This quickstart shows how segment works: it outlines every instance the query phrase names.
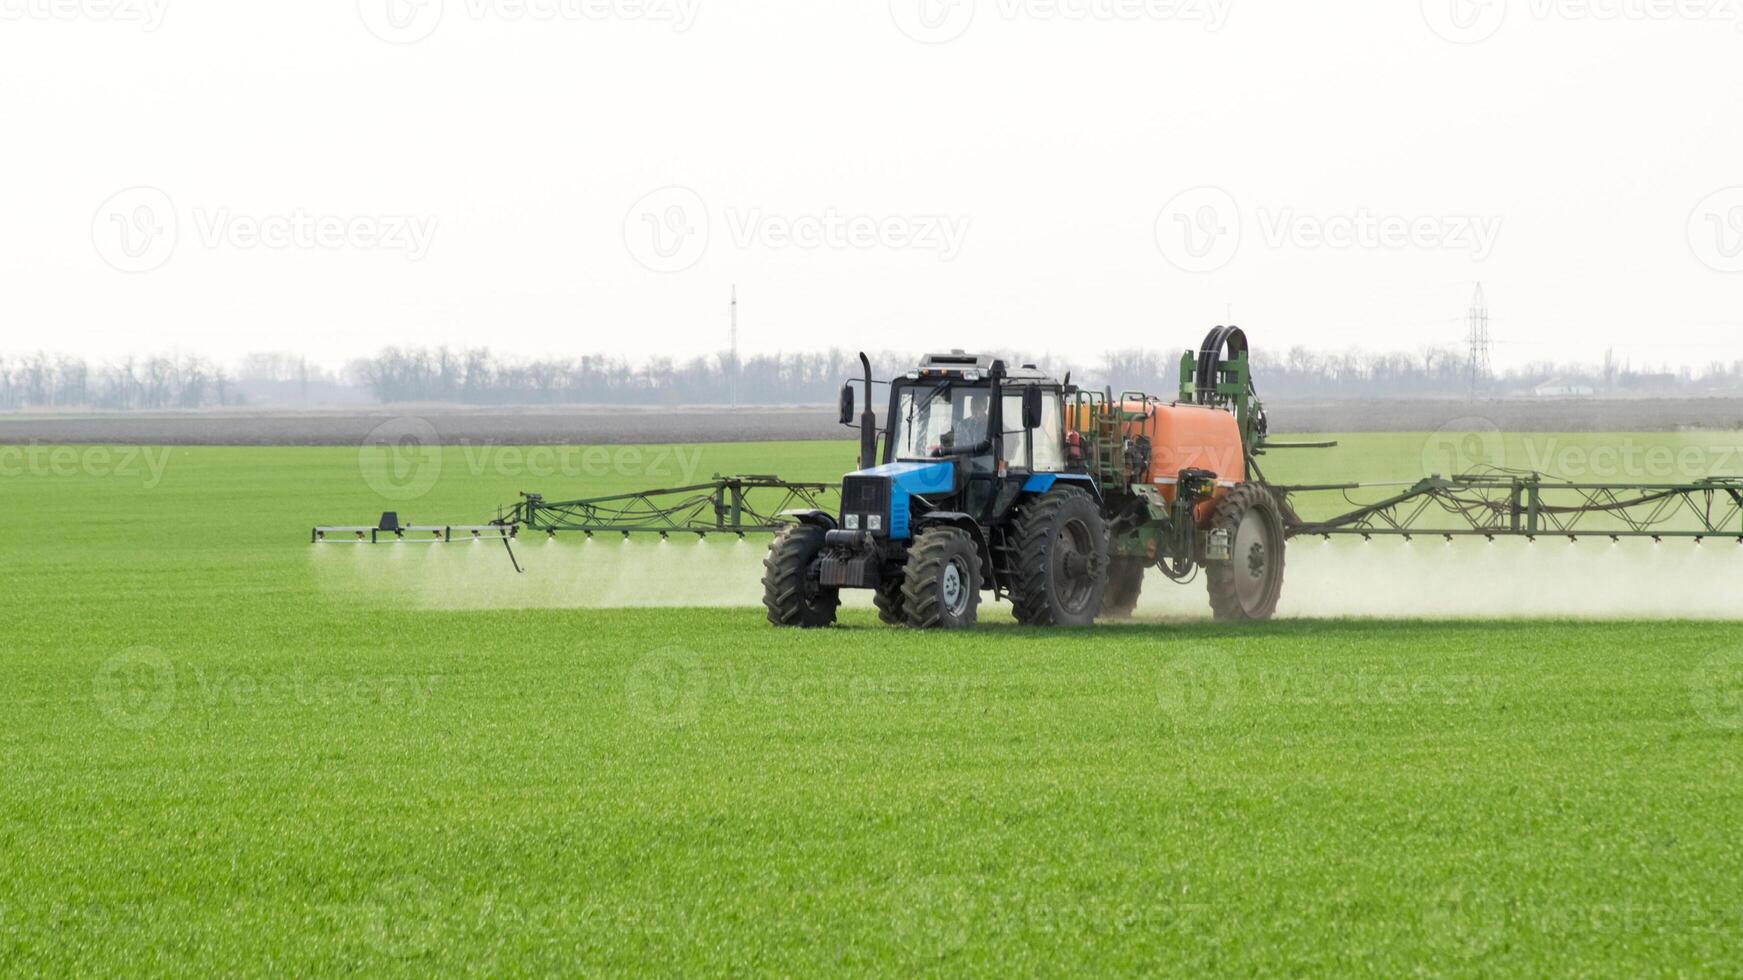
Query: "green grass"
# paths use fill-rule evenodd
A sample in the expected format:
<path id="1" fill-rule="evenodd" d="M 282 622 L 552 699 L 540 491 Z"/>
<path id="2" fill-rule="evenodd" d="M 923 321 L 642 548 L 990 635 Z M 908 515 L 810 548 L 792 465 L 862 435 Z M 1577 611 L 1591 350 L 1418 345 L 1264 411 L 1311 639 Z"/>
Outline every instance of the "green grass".
<path id="1" fill-rule="evenodd" d="M 689 462 L 575 458 L 569 475 L 528 476 L 527 459 L 447 450 L 435 485 L 411 500 L 382 500 L 354 449 L 172 449 L 159 476 L 78 450 L 69 466 L 13 464 L 0 479 L 9 532 L 1 544 L 0 973 L 507 973 L 736 972 L 1310 974 L 1735 974 L 1743 918 L 1743 623 L 1284 622 L 1240 630 L 1199 623 L 1112 626 L 1072 633 L 1016 630 L 997 606 L 973 635 L 921 635 L 878 627 L 861 611 L 830 632 L 773 632 L 755 610 L 429 612 L 320 589 L 304 537 L 310 523 L 363 521 L 390 507 L 419 520 L 475 519 L 519 490 L 604 492 L 743 470 L 832 479 L 852 449 L 823 444 L 709 447 Z M 1370 436 L 1272 468 L 1276 480 L 1415 476 L 1425 436 Z M 1727 445 L 1736 435 L 1632 438 Z M 1588 447 L 1618 446 L 1628 437 L 1563 437 Z M 388 486 L 417 488 L 415 467 Z"/>

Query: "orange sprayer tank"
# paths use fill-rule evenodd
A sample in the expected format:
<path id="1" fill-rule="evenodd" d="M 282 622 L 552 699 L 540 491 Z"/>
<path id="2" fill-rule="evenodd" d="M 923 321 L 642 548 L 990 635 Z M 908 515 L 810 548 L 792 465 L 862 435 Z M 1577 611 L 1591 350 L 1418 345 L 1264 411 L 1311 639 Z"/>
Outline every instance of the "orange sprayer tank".
<path id="1" fill-rule="evenodd" d="M 1102 451 L 1120 454 L 1125 442 L 1147 435 L 1151 448 L 1148 479 L 1159 487 L 1165 499 L 1172 502 L 1179 472 L 1190 468 L 1214 472 L 1223 484 L 1243 481 L 1245 458 L 1238 421 L 1229 411 L 1204 406 L 1127 400 L 1119 406 L 1127 416 L 1147 415 L 1149 417 L 1118 421 L 1112 445 Z M 1077 403 L 1068 414 L 1071 427 L 1088 438 L 1102 435 L 1093 423 L 1094 410 L 1087 404 Z M 1145 474 L 1127 473 L 1128 479 L 1138 480 Z"/>

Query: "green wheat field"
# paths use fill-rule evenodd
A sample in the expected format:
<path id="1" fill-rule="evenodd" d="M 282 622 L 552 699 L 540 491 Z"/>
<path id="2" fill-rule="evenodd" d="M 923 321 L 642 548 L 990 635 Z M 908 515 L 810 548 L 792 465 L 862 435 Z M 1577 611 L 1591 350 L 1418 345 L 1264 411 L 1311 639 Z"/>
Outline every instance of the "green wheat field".
<path id="1" fill-rule="evenodd" d="M 990 603 L 975 633 L 922 634 L 884 627 L 857 605 L 830 631 L 775 632 L 754 606 L 757 543 L 523 543 L 528 574 L 515 577 L 497 546 L 310 547 L 311 524 L 372 522 L 383 509 L 420 522 L 487 520 L 520 489 L 579 496 L 747 472 L 830 480 L 852 465 L 850 443 L 539 449 L 456 447 L 409 457 L 338 448 L 1 447 L 0 608 L 0 974 L 199 975 L 1043 974 L 1258 975 L 1738 975 L 1743 958 L 1743 619 L 1642 616 L 1489 618 L 1420 616 L 1292 616 L 1248 629 L 1208 622 L 1201 585 L 1178 587 L 1158 614 L 1082 632 L 1022 631 Z M 1273 481 L 1403 479 L 1487 459 L 1590 479 L 1657 480 L 1743 472 L 1740 432 L 1504 437 L 1480 434 L 1347 436 L 1339 449 L 1268 456 Z M 1737 601 L 1743 546 L 1711 541 L 1657 554 L 1650 577 L 1614 560 L 1621 598 L 1646 579 Z M 1441 554 L 1392 547 L 1347 568 L 1385 578 L 1399 562 L 1432 588 Z M 1552 585 L 1502 559 L 1474 569 L 1461 559 L 1445 573 L 1497 577 L 1523 595 Z M 1286 585 L 1338 602 L 1305 560 Z M 613 599 L 594 567 L 635 581 Z"/>

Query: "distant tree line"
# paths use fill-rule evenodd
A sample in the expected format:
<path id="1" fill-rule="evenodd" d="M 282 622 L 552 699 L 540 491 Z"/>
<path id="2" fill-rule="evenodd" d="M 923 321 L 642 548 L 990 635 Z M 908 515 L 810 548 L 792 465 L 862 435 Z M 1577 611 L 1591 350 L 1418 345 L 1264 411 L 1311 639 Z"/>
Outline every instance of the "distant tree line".
<path id="1" fill-rule="evenodd" d="M 94 367 L 82 358 L 38 353 L 16 357 L 0 357 L 0 408 L 11 410 L 38 408 L 90 408 L 116 410 L 188 409 L 237 404 L 242 400 L 231 375 L 200 357 L 165 357 L 131 358 Z"/>
<path id="2" fill-rule="evenodd" d="M 277 406 L 423 402 L 489 406 L 582 404 L 725 405 L 817 404 L 832 402 L 841 383 L 861 376 L 857 355 L 843 350 L 753 355 L 738 362 L 726 354 L 687 358 L 657 357 L 640 362 L 606 355 L 511 360 L 482 349 L 394 347 L 335 371 L 308 363 L 304 357 L 281 353 L 252 354 L 228 372 L 197 356 L 133 358 L 94 366 L 80 358 L 42 353 L 0 358 L 0 410 L 91 408 L 113 410 L 190 409 L 242 405 Z M 1608 396 L 1743 395 L 1743 361 L 1673 369 L 1638 370 L 1609 356 L 1599 365 L 1536 363 L 1474 380 L 1462 351 L 1428 347 L 1417 353 L 1322 352 L 1297 347 L 1280 352 L 1254 351 L 1255 379 L 1263 395 L 1286 398 L 1525 396 L 1548 393 Z M 1105 353 L 1092 362 L 1074 364 L 1054 355 L 1008 354 L 1010 364 L 1035 363 L 1056 376 L 1070 375 L 1083 385 L 1172 395 L 1179 387 L 1179 350 L 1130 349 Z M 919 357 L 905 352 L 880 352 L 872 357 L 875 377 L 884 380 L 912 369 Z"/>

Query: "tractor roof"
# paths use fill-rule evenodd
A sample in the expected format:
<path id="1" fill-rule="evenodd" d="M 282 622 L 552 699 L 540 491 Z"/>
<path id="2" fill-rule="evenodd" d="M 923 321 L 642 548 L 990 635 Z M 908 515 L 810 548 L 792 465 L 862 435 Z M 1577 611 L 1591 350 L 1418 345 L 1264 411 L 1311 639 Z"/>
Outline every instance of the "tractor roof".
<path id="1" fill-rule="evenodd" d="M 932 374 L 954 374 L 964 372 L 975 372 L 983 376 L 989 372 L 995 359 L 992 355 L 968 353 L 958 349 L 945 353 L 935 353 L 926 355 L 921 359 L 920 372 Z M 1045 382 L 1053 380 L 1033 364 L 1024 364 L 1020 366 L 1007 365 L 1005 378 L 1009 381 L 1034 381 Z"/>

